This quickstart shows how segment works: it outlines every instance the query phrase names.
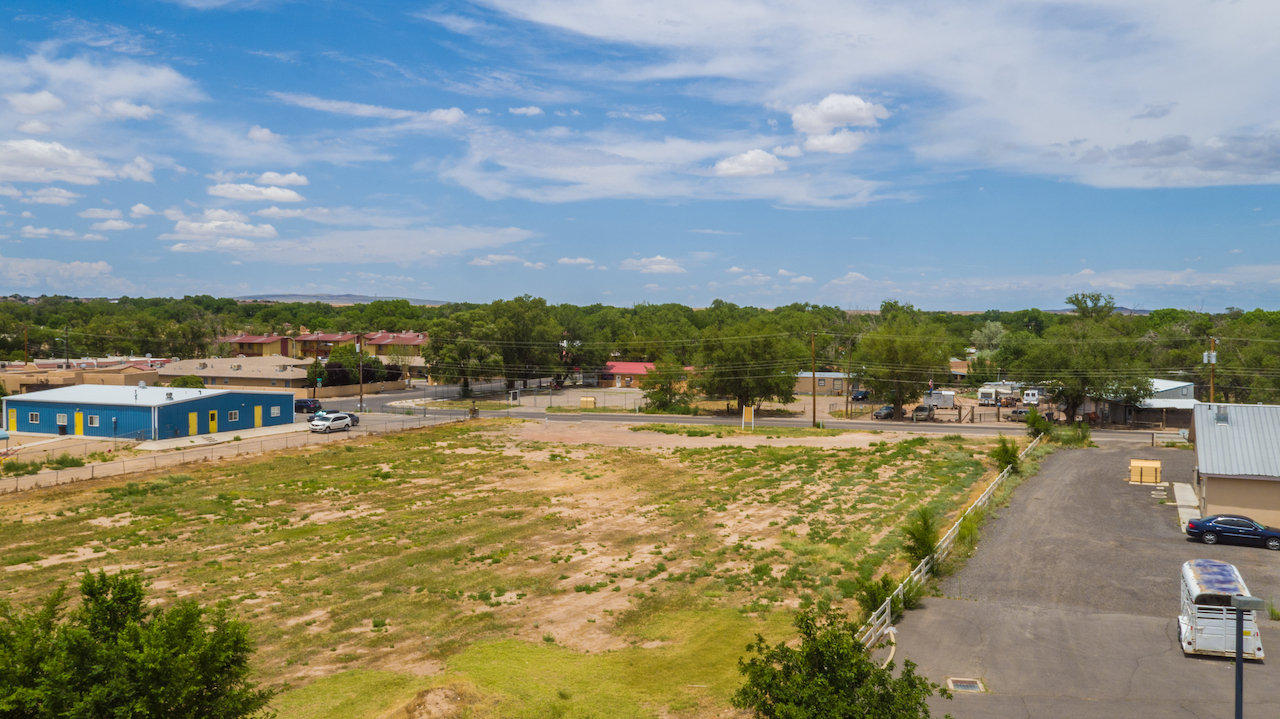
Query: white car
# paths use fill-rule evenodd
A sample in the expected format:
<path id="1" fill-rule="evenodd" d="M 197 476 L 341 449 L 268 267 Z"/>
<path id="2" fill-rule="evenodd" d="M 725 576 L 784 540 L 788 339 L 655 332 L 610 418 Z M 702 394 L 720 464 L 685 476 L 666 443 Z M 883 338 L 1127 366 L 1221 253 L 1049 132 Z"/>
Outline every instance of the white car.
<path id="1" fill-rule="evenodd" d="M 316 415 L 309 423 L 310 431 L 315 432 L 327 433 L 338 430 L 349 430 L 352 425 L 351 419 L 348 415 L 340 413 Z"/>

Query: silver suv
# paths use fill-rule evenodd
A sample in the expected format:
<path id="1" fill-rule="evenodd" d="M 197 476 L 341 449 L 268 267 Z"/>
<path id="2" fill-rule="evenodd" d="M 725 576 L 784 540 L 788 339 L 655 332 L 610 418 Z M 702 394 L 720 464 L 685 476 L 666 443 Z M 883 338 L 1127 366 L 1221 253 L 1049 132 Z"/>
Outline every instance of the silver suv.
<path id="1" fill-rule="evenodd" d="M 352 425 L 351 419 L 348 415 L 341 413 L 317 415 L 310 421 L 309 425 L 310 431 L 315 432 L 327 433 L 339 430 L 349 430 Z"/>

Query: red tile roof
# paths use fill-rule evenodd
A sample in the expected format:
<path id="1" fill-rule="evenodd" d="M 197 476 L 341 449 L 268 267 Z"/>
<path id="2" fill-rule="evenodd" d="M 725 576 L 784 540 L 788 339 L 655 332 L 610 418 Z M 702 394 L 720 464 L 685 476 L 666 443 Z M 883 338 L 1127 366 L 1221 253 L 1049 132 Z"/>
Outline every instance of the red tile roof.
<path id="1" fill-rule="evenodd" d="M 651 362 L 607 362 L 604 369 L 604 374 L 639 375 L 643 375 L 654 369 L 655 364 Z"/>
<path id="2" fill-rule="evenodd" d="M 269 335 L 263 336 L 244 334 L 237 335 L 220 338 L 221 342 L 231 343 L 254 344 L 263 344 L 276 342 L 285 339 L 290 338 L 278 335 Z"/>
<path id="3" fill-rule="evenodd" d="M 299 341 L 310 341 L 341 342 L 356 340 L 357 335 L 350 333 L 318 333 L 313 333 L 301 334 L 294 338 Z"/>
<path id="4" fill-rule="evenodd" d="M 423 333 L 407 332 L 403 333 L 385 332 L 376 332 L 364 335 L 365 343 L 371 345 L 380 345 L 421 346 L 427 342 L 427 335 Z"/>

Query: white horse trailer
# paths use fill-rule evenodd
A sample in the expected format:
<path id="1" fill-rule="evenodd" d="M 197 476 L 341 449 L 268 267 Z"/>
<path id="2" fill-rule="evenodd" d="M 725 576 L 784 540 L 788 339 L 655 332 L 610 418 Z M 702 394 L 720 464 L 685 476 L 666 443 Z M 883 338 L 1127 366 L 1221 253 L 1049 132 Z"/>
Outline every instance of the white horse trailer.
<path id="1" fill-rule="evenodd" d="M 1182 650 L 1187 654 L 1204 654 L 1234 657 L 1236 648 L 1236 610 L 1231 605 L 1232 596 L 1252 596 L 1237 568 L 1226 562 L 1208 559 L 1196 559 L 1183 563 L 1181 573 L 1181 612 L 1179 618 L 1179 634 Z M 1252 610 L 1244 610 L 1243 656 L 1249 659 L 1264 660 L 1264 653 L 1256 619 Z"/>

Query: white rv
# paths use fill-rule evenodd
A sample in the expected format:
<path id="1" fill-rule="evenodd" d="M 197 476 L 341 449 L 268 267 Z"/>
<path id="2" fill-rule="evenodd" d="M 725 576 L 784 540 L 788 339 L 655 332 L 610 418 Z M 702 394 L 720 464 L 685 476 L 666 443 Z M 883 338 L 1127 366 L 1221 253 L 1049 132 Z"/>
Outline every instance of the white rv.
<path id="1" fill-rule="evenodd" d="M 1028 388 L 1023 391 L 1022 396 L 1022 403 L 1029 406 L 1037 406 L 1041 399 L 1042 393 L 1040 388 Z"/>
<path id="2" fill-rule="evenodd" d="M 1181 571 L 1181 612 L 1179 618 L 1179 636 L 1182 649 L 1187 654 L 1204 654 L 1235 657 L 1236 610 L 1231 605 L 1232 596 L 1252 596 L 1237 568 L 1226 562 L 1208 559 L 1196 559 L 1183 563 Z M 1243 657 L 1263 661 L 1264 653 L 1254 611 L 1245 610 L 1243 644 Z"/>

